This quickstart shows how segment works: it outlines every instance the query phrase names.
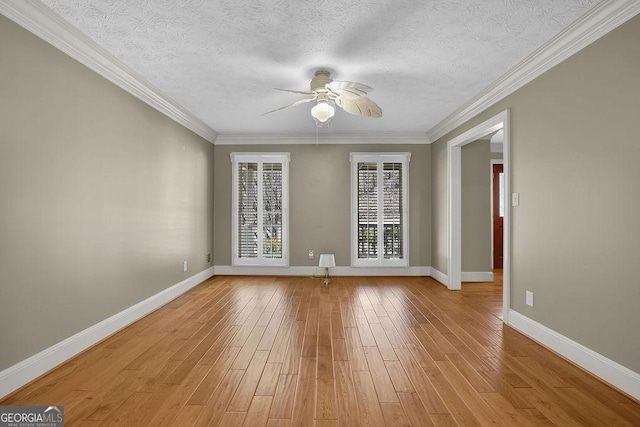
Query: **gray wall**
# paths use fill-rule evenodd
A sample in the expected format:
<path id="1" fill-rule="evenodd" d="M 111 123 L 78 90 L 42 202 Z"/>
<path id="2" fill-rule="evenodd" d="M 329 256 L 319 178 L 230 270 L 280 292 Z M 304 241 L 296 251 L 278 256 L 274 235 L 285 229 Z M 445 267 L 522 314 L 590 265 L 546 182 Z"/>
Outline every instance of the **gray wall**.
<path id="1" fill-rule="evenodd" d="M 462 166 L 461 182 L 462 216 L 462 272 L 488 272 L 492 270 L 491 259 L 491 163 L 490 142 L 486 140 L 478 140 L 466 145 L 461 148 Z"/>
<path id="2" fill-rule="evenodd" d="M 206 256 L 212 249 L 213 146 L 0 15 L 0 201 L 0 371 L 157 293 L 208 267 Z M 182 260 L 189 261 L 189 272 L 182 273 Z"/>
<path id="3" fill-rule="evenodd" d="M 314 249 L 317 254 L 325 252 L 335 253 L 337 266 L 350 266 L 350 152 L 411 152 L 409 180 L 410 266 L 429 266 L 431 261 L 430 248 L 431 237 L 430 198 L 430 147 L 426 145 L 274 145 L 270 146 L 215 146 L 215 212 L 214 231 L 215 237 L 215 265 L 231 265 L 232 258 L 231 213 L 231 152 L 290 152 L 290 266 L 306 266 L 317 265 L 317 255 L 315 260 L 308 260 L 308 249 Z"/>
<path id="4" fill-rule="evenodd" d="M 432 237 L 431 246 L 432 260 L 431 267 L 444 274 L 448 274 L 448 207 L 447 164 L 447 145 L 445 141 L 441 141 L 430 145 L 432 158 L 431 167 L 432 198 L 431 203 L 432 227 Z"/>
<path id="5" fill-rule="evenodd" d="M 638 223 L 640 208 L 640 145 L 638 137 L 640 133 L 640 80 L 637 75 L 640 65 L 640 16 L 637 16 L 442 138 L 436 142 L 433 151 L 441 150 L 447 141 L 505 109 L 511 109 L 511 141 L 512 191 L 520 193 L 520 207 L 512 208 L 512 308 L 521 313 L 636 372 L 640 372 L 640 311 L 637 306 L 640 296 L 637 267 L 640 263 L 640 227 Z M 446 184 L 446 170 L 433 178 L 434 191 Z M 525 290 L 534 291 L 535 307 L 525 306 Z M 446 218 L 446 206 L 438 206 L 434 217 Z M 444 247 L 439 243 L 432 250 L 440 252 Z M 437 226 L 447 226 L 440 221 Z"/>

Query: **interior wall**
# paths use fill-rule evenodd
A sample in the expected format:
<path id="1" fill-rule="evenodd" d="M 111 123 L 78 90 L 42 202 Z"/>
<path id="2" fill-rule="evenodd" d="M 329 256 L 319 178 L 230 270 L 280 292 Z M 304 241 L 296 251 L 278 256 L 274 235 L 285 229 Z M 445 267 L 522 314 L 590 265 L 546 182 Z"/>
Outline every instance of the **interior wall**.
<path id="1" fill-rule="evenodd" d="M 640 312 L 637 308 L 640 295 L 636 268 L 640 251 L 640 228 L 637 220 L 640 209 L 640 193 L 636 190 L 640 177 L 640 120 L 640 81 L 637 77 L 640 64 L 640 16 L 637 16 L 555 67 L 437 141 L 431 150 L 438 150 L 454 137 L 506 109 L 511 110 L 511 191 L 520 193 L 520 206 L 512 208 L 511 308 L 528 317 L 636 372 L 640 372 Z M 525 290 L 534 291 L 534 307 L 525 306 Z M 442 218 L 445 207 L 433 205 L 437 216 Z M 432 183 L 442 187 L 442 173 Z M 437 227 L 447 227 L 446 221 Z"/>
<path id="2" fill-rule="evenodd" d="M 462 217 L 462 272 L 492 272 L 491 257 L 491 185 L 490 164 L 491 156 L 489 140 L 479 140 L 463 146 L 461 150 L 462 171 L 461 175 Z"/>
<path id="3" fill-rule="evenodd" d="M 432 233 L 431 248 L 432 268 L 446 275 L 448 274 L 448 198 L 447 155 L 447 145 L 445 141 L 430 144 L 431 150 L 431 202 Z"/>
<path id="4" fill-rule="evenodd" d="M 409 255 L 410 266 L 429 266 L 431 261 L 430 244 L 431 239 L 430 196 L 430 147 L 426 145 L 354 145 L 257 145 L 215 146 L 215 154 L 215 264 L 229 266 L 232 261 L 232 205 L 231 163 L 230 152 L 291 152 L 289 185 L 290 223 L 290 266 L 315 266 L 320 253 L 335 253 L 336 266 L 349 266 L 351 262 L 350 253 L 351 196 L 350 181 L 350 152 L 412 152 L 409 167 Z M 308 259 L 308 249 L 313 249 L 316 255 L 314 260 Z"/>
<path id="5" fill-rule="evenodd" d="M 0 370 L 19 362 L 209 267 L 205 255 L 212 252 L 213 178 L 213 145 L 184 128 L 7 19 L 0 15 L 0 201 L 0 348 Z M 182 261 L 188 261 L 188 272 L 183 272 Z"/>

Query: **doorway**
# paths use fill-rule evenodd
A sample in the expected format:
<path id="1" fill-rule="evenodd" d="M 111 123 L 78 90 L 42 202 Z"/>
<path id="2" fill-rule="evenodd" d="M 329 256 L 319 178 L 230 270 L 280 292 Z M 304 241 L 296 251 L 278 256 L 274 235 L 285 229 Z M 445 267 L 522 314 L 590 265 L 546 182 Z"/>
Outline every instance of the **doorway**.
<path id="1" fill-rule="evenodd" d="M 499 270 L 503 269 L 504 259 L 504 243 L 503 245 L 504 232 L 504 169 L 502 160 L 491 160 L 491 205 L 492 229 L 491 233 L 492 239 L 492 269 Z"/>
<path id="2" fill-rule="evenodd" d="M 458 136 L 448 142 L 448 167 L 449 207 L 448 211 L 449 239 L 448 270 L 447 285 L 450 290 L 460 290 L 462 286 L 461 278 L 462 274 L 461 268 L 462 248 L 462 184 L 461 174 L 462 176 L 461 147 L 501 129 L 503 130 L 503 176 L 504 180 L 503 193 L 503 204 L 504 208 L 503 225 L 504 232 L 503 243 L 503 322 L 508 324 L 508 318 L 510 295 L 510 267 L 509 263 L 510 255 L 510 210 L 508 202 L 510 191 L 510 174 L 509 163 L 510 145 L 509 124 L 510 113 L 508 109 L 491 118 Z"/>

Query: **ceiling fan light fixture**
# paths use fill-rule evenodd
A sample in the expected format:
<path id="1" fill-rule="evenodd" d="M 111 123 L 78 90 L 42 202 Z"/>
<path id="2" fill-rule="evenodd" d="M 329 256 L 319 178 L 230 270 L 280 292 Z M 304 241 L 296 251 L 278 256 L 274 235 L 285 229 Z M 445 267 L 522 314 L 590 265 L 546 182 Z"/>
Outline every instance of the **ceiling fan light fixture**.
<path id="1" fill-rule="evenodd" d="M 335 107 L 329 101 L 323 100 L 318 100 L 317 104 L 311 109 L 311 114 L 317 126 L 320 127 L 324 125 L 329 122 L 335 113 Z"/>

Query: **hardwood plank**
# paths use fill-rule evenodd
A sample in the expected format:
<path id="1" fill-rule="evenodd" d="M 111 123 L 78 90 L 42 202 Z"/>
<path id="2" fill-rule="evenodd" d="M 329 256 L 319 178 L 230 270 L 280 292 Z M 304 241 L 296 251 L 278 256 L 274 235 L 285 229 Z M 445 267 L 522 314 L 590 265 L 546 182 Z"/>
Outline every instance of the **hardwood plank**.
<path id="1" fill-rule="evenodd" d="M 275 311 L 271 318 L 260 341 L 258 345 L 257 350 L 271 350 L 275 341 L 277 334 L 284 319 L 285 312 L 284 309 Z"/>
<path id="2" fill-rule="evenodd" d="M 403 408 L 400 403 L 382 403 L 380 404 L 384 418 L 385 426 L 389 426 L 410 427 L 410 424 Z"/>
<path id="3" fill-rule="evenodd" d="M 449 360 L 478 393 L 487 393 L 494 392 L 497 390 L 484 379 L 482 375 L 476 370 L 459 354 L 448 354 L 447 357 Z"/>
<path id="4" fill-rule="evenodd" d="M 161 399 L 154 395 L 154 399 L 149 399 L 137 412 L 134 417 L 135 421 L 148 422 L 152 425 L 159 426 L 169 426 L 174 425 L 173 420 L 180 409 L 185 405 L 192 394 L 211 367 L 207 365 L 201 365 L 195 367 L 181 384 L 177 385 L 170 384 L 166 385 L 166 397 Z"/>
<path id="5" fill-rule="evenodd" d="M 346 426 L 354 427 L 359 425 L 358 404 L 350 366 L 349 362 L 343 361 L 335 361 L 335 381 L 337 401 L 337 405 L 338 417 L 342 424 Z"/>
<path id="6" fill-rule="evenodd" d="M 333 352 L 333 361 L 344 361 L 349 360 L 349 357 L 346 345 L 345 339 L 343 338 L 339 339 L 335 338 L 332 340 L 333 348 L 332 346 Z"/>
<path id="7" fill-rule="evenodd" d="M 423 370 L 412 357 L 410 351 L 406 349 L 397 349 L 396 352 L 405 371 L 411 380 L 415 390 L 421 399 L 426 409 L 430 414 L 437 413 L 448 413 L 449 409 L 440 396 L 440 393 L 436 389 Z"/>
<path id="8" fill-rule="evenodd" d="M 459 396 L 456 392 L 456 385 L 460 385 L 459 381 L 451 385 L 438 368 L 431 368 L 426 371 L 429 380 L 438 391 L 439 396 L 445 404 L 447 409 L 444 413 L 450 413 L 458 424 L 466 426 L 480 426 L 483 424 L 476 417 L 474 413 L 465 403 L 464 399 Z M 435 417 L 433 419 L 435 424 Z"/>
<path id="9" fill-rule="evenodd" d="M 378 401 L 382 403 L 398 403 L 399 400 L 390 377 L 387 371 L 386 366 L 380 354 L 379 350 L 375 347 L 364 347 L 365 355 L 371 371 L 374 375 L 372 377 L 376 392 L 378 397 Z"/>
<path id="10" fill-rule="evenodd" d="M 397 360 L 396 353 L 395 355 L 394 349 L 383 328 L 380 323 L 376 323 L 369 325 L 380 353 L 383 360 Z"/>
<path id="11" fill-rule="evenodd" d="M 347 349 L 348 359 L 351 363 L 351 368 L 354 370 L 361 370 L 368 371 L 369 368 L 363 348 L 356 328 L 345 328 L 345 342 Z"/>
<path id="12" fill-rule="evenodd" d="M 272 396 L 255 396 L 252 400 L 251 404 L 244 420 L 244 425 L 254 427 L 266 426 L 271 405 L 273 398 Z"/>
<path id="13" fill-rule="evenodd" d="M 503 425 L 541 425 L 550 421 L 543 416 L 535 420 L 527 419 L 524 411 L 514 408 L 503 396 L 498 393 L 482 393 L 480 396 Z"/>
<path id="14" fill-rule="evenodd" d="M 430 417 L 416 392 L 397 392 L 403 409 L 407 417 L 409 424 L 413 426 L 432 426 L 433 424 Z"/>
<path id="15" fill-rule="evenodd" d="M 313 424 L 315 413 L 315 400 L 316 380 L 315 376 L 316 372 L 316 358 L 312 357 L 301 357 L 300 368 L 298 378 L 298 383 L 296 387 L 296 394 L 295 403 L 293 408 L 292 421 L 292 426 L 309 426 Z"/>
<path id="16" fill-rule="evenodd" d="M 279 377 L 282 364 L 266 363 L 266 364 L 256 390 L 255 395 L 258 396 L 273 396 L 275 393 Z"/>
<path id="17" fill-rule="evenodd" d="M 256 351 L 248 367 L 245 372 L 236 392 L 228 406 L 227 411 L 232 412 L 246 412 L 249 408 L 252 399 L 260 379 L 268 357 L 268 352 L 264 351 Z"/>
<path id="18" fill-rule="evenodd" d="M 318 420 L 337 420 L 336 399 L 336 391 L 334 379 L 318 378 L 316 381 L 316 396 L 315 419 Z"/>
<path id="19" fill-rule="evenodd" d="M 480 375 L 515 408 L 520 409 L 535 409 L 532 403 L 523 398 L 521 394 L 517 393 L 517 390 L 523 388 L 531 388 L 527 383 L 523 383 L 520 377 L 515 375 L 507 368 L 502 368 L 499 372 L 493 371 L 486 371 L 480 372 Z"/>
<path id="20" fill-rule="evenodd" d="M 376 342 L 373 334 L 371 331 L 370 326 L 366 318 L 356 318 L 357 329 L 360 337 L 361 342 L 363 347 L 372 347 L 376 346 Z"/>
<path id="21" fill-rule="evenodd" d="M 573 418 L 560 407 L 552 401 L 545 398 L 536 390 L 532 388 L 525 389 L 519 389 L 516 393 L 523 395 L 527 401 L 531 402 L 537 410 L 538 410 L 548 419 L 554 424 L 560 426 L 566 426 L 570 427 L 575 426 L 581 426 L 585 424 Z"/>
<path id="22" fill-rule="evenodd" d="M 334 377 L 333 369 L 332 350 L 331 346 L 323 346 L 317 345 L 317 373 L 316 377 L 324 379 L 333 379 Z"/>
<path id="23" fill-rule="evenodd" d="M 188 403 L 191 405 L 205 405 L 214 391 L 219 387 L 221 382 L 239 351 L 240 351 L 240 347 L 225 347 L 217 361 L 211 368 L 191 396 Z"/>
<path id="24" fill-rule="evenodd" d="M 127 419 L 141 407 L 144 402 L 150 399 L 152 395 L 151 393 L 140 393 L 136 392 L 131 395 L 112 411 L 103 417 L 103 421 L 99 425 L 103 426 L 108 425 L 116 425 L 125 423 Z M 96 418 L 92 419 L 96 421 Z"/>
<path id="25" fill-rule="evenodd" d="M 241 412 L 225 412 L 222 417 L 219 425 L 224 426 L 236 426 L 243 425 L 247 413 Z"/>
<path id="26" fill-rule="evenodd" d="M 198 419 L 201 415 L 204 409 L 204 405 L 184 405 L 178 412 L 175 418 L 176 420 L 180 420 L 181 424 L 190 426 L 195 425 Z"/>
<path id="27" fill-rule="evenodd" d="M 296 321 L 294 329 L 292 333 L 291 338 L 287 345 L 282 364 L 281 373 L 294 374 L 298 373 L 300 363 L 300 359 L 303 347 L 303 343 L 305 338 L 304 333 L 304 321 Z"/>
<path id="28" fill-rule="evenodd" d="M 331 330 L 332 329 L 331 322 L 331 317 L 326 317 L 320 316 L 319 319 L 317 334 L 318 336 L 318 346 L 331 346 L 332 339 L 332 335 Z"/>
<path id="29" fill-rule="evenodd" d="M 355 394 L 358 402 L 358 410 L 361 425 L 366 426 L 384 426 L 384 420 L 381 408 L 376 393 L 373 381 L 368 371 L 353 371 L 353 378 Z"/>
<path id="30" fill-rule="evenodd" d="M 317 357 L 318 349 L 317 339 L 317 335 L 304 335 L 303 340 L 302 354 L 300 355 L 303 357 Z"/>
<path id="31" fill-rule="evenodd" d="M 237 370 L 228 370 L 220 385 L 211 396 L 195 425 L 198 426 L 203 426 L 216 425 L 223 416 L 230 401 L 242 379 L 245 371 Z"/>
<path id="32" fill-rule="evenodd" d="M 258 326 L 256 325 L 251 332 L 245 343 L 233 363 L 231 369 L 247 369 L 251 360 L 266 329 L 266 326 Z"/>
<path id="33" fill-rule="evenodd" d="M 392 320 L 388 316 L 380 319 L 380 324 L 390 344 L 393 349 L 401 348 L 405 348 L 405 346 L 401 336 L 394 325 Z"/>
<path id="34" fill-rule="evenodd" d="M 391 380 L 394 388 L 398 392 L 413 392 L 414 388 L 410 380 L 402 367 L 402 363 L 396 360 L 389 361 L 385 361 L 384 364 Z"/>
<path id="35" fill-rule="evenodd" d="M 458 427 L 459 425 L 451 414 L 430 414 L 430 419 L 431 417 L 434 427 Z"/>
<path id="36" fill-rule="evenodd" d="M 344 338 L 343 333 L 344 323 L 343 325 L 342 317 L 339 300 L 337 301 L 331 301 L 331 317 L 330 321 L 331 331 L 331 336 L 333 340 L 338 339 Z"/>
<path id="37" fill-rule="evenodd" d="M 294 403 L 295 394 L 298 376 L 296 375 L 280 374 L 270 413 L 268 418 L 281 419 L 290 419 L 292 414 Z"/>

